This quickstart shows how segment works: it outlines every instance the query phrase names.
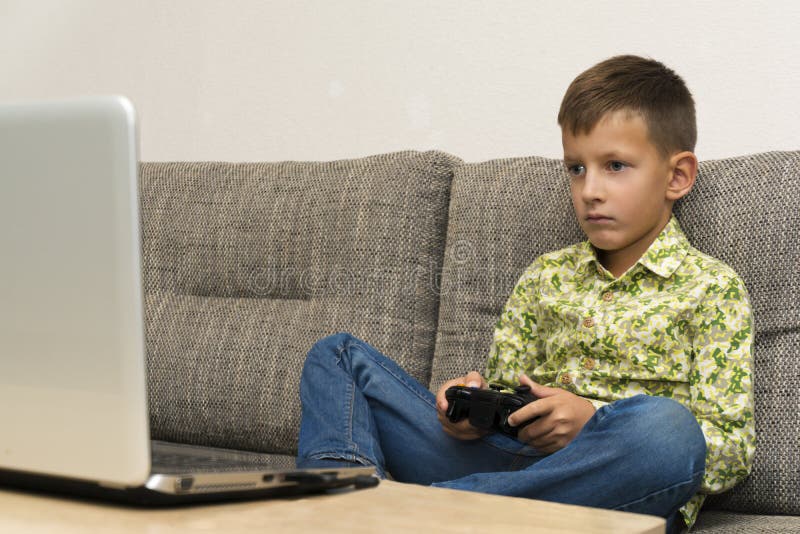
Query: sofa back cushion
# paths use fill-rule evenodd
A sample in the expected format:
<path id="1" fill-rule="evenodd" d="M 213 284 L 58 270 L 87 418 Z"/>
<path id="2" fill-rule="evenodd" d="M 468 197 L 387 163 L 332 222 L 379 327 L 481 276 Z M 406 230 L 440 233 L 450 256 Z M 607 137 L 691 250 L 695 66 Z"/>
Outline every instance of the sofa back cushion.
<path id="1" fill-rule="evenodd" d="M 695 189 L 676 205 L 675 213 L 693 246 L 729 264 L 741 275 L 750 293 L 756 333 L 754 341 L 757 449 L 752 475 L 732 491 L 709 499 L 709 506 L 756 513 L 800 514 L 796 493 L 800 483 L 800 459 L 797 454 L 800 433 L 800 278 L 797 274 L 800 264 L 800 212 L 796 205 L 800 195 L 800 152 L 776 152 L 701 163 Z M 530 157 L 464 164 L 456 169 L 452 189 L 447 240 L 442 276 L 439 324 L 431 386 L 434 391 L 446 380 L 472 369 L 483 371 L 495 321 L 522 271 L 539 255 L 585 239 L 575 219 L 568 191 L 568 179 L 559 160 Z"/>
<path id="2" fill-rule="evenodd" d="M 442 383 L 473 369 L 483 372 L 494 325 L 504 304 L 525 268 L 543 253 L 559 249 L 585 238 L 573 214 L 566 175 L 561 161 L 536 157 L 525 157 L 464 164 L 456 168 L 451 193 L 447 239 L 442 275 L 439 321 L 431 384 L 431 389 L 436 391 Z"/>
<path id="3" fill-rule="evenodd" d="M 425 384 L 429 381 L 439 297 L 432 282 L 440 271 L 452 168 L 458 159 L 443 153 L 409 151 L 334 162 L 228 163 L 142 163 L 141 170 L 142 225 L 151 430 L 154 439 L 286 454 L 295 453 L 300 414 L 298 383 L 306 353 L 317 339 L 339 331 L 348 331 L 386 352 Z"/>
<path id="4" fill-rule="evenodd" d="M 726 262 L 741 275 L 750 294 L 753 311 L 755 334 L 753 348 L 757 449 L 752 474 L 734 490 L 708 498 L 707 507 L 734 511 L 800 515 L 800 502 L 797 498 L 800 481 L 800 342 L 800 213 L 797 204 L 800 198 L 800 151 L 763 153 L 701 163 L 697 188 L 675 209 L 690 241 L 699 249 Z"/>

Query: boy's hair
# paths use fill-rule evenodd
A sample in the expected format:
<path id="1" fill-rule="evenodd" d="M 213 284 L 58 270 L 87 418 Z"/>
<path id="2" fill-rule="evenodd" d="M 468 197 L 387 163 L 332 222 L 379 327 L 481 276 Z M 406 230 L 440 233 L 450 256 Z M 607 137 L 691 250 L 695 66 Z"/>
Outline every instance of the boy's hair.
<path id="1" fill-rule="evenodd" d="M 666 157 L 676 151 L 694 151 L 697 136 L 694 102 L 691 94 L 682 79 L 673 71 L 658 61 L 632 55 L 620 55 L 604 60 L 579 75 L 569 86 L 562 101 L 558 116 L 558 124 L 573 135 L 588 134 L 605 114 L 613 111 L 624 110 L 640 114 L 647 126 L 649 138 L 662 156 Z"/>

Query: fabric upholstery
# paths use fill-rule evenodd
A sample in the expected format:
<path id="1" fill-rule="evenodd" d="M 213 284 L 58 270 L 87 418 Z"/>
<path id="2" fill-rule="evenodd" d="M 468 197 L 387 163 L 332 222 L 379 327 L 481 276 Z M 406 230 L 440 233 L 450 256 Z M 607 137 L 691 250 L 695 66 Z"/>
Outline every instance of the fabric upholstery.
<path id="1" fill-rule="evenodd" d="M 152 433 L 158 439 L 294 455 L 300 410 L 296 388 L 306 352 L 317 339 L 336 331 L 349 331 L 375 345 L 435 391 L 442 382 L 472 369 L 483 370 L 495 320 L 522 271 L 539 255 L 584 239 L 573 214 L 561 161 L 530 156 L 464 164 L 446 153 L 409 151 L 334 162 L 228 163 L 144 163 L 141 168 L 144 282 Z M 676 206 L 676 214 L 690 241 L 699 249 L 726 262 L 742 276 L 751 295 L 756 331 L 754 340 L 757 448 L 753 474 L 732 491 L 709 498 L 694 532 L 792 532 L 800 529 L 800 449 L 800 276 L 800 209 L 800 152 L 775 152 L 702 162 L 696 189 Z"/>
<path id="2" fill-rule="evenodd" d="M 561 160 L 525 157 L 464 164 L 456 168 L 451 193 L 447 239 L 443 268 L 439 323 L 431 386 L 434 391 L 446 380 L 459 376 L 472 369 L 483 373 L 494 326 L 504 304 L 525 268 L 543 253 L 559 249 L 584 239 L 573 213 L 568 186 L 569 182 Z"/>
<path id="3" fill-rule="evenodd" d="M 694 534 L 746 533 L 751 534 L 795 534 L 800 531 L 800 516 L 760 515 L 750 515 L 718 511 L 703 511 L 700 515 L 698 520 L 690 532 Z"/>
<path id="4" fill-rule="evenodd" d="M 754 340 L 757 448 L 753 471 L 748 479 L 730 492 L 708 499 L 708 507 L 755 513 L 800 514 L 800 502 L 796 499 L 800 485 L 798 446 L 800 442 L 800 315 L 800 278 L 796 275 L 800 266 L 800 213 L 795 204 L 800 195 L 800 152 L 776 152 L 701 163 L 696 188 L 676 206 L 676 214 L 693 246 L 730 264 L 742 277 L 750 293 L 756 332 Z M 521 272 L 540 254 L 585 239 L 574 218 L 568 191 L 568 180 L 559 160 L 532 157 L 463 164 L 456 169 L 452 188 L 446 250 L 444 258 L 438 334 L 430 387 L 435 391 L 445 380 L 484 368 L 494 324 Z"/>
<path id="5" fill-rule="evenodd" d="M 744 280 L 751 297 L 755 330 L 753 351 L 757 448 L 753 470 L 749 478 L 731 491 L 708 499 L 705 507 L 752 513 L 774 513 L 800 515 L 800 397 L 800 280 L 800 268 L 800 211 L 797 207 L 800 191 L 800 152 L 772 152 L 701 163 L 696 189 L 676 208 L 676 214 L 682 223 L 691 242 L 702 251 L 721 259 L 733 267 Z"/>
<path id="6" fill-rule="evenodd" d="M 295 453 L 300 414 L 298 383 L 306 353 L 317 339 L 340 330 L 350 331 L 391 355 L 423 384 L 429 381 L 439 299 L 432 282 L 440 272 L 452 168 L 458 159 L 443 153 L 410 151 L 332 162 L 228 163 L 142 163 L 141 171 L 143 262 L 152 435 L 161 440 L 288 454 Z"/>

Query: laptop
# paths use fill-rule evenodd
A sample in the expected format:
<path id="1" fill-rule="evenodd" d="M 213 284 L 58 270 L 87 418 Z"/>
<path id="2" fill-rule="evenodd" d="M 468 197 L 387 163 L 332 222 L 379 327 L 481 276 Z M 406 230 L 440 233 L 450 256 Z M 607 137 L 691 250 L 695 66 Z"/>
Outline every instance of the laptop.
<path id="1" fill-rule="evenodd" d="M 109 95 L 64 101 L 0 104 L 0 485 L 150 505 L 302 494 L 346 487 L 371 487 L 379 483 L 373 468 L 299 469 L 287 465 L 288 457 L 150 441 L 147 398 L 138 188 L 138 161 L 135 111 L 129 99 Z"/>

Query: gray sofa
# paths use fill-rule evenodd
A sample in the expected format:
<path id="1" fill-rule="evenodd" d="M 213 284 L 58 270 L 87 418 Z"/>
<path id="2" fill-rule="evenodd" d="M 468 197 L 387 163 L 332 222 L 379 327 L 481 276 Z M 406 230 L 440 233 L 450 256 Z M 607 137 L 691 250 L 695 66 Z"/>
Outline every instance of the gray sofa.
<path id="1" fill-rule="evenodd" d="M 143 257 L 152 435 L 158 439 L 272 453 L 292 466 L 300 414 L 298 383 L 306 352 L 318 338 L 345 330 L 375 345 L 435 392 L 444 381 L 472 369 L 482 370 L 494 322 L 521 272 L 536 256 L 583 239 L 572 212 L 565 175 L 559 160 L 529 157 L 467 163 L 447 153 L 407 151 L 333 162 L 227 163 L 142 163 L 141 170 Z M 772 152 L 701 163 L 696 189 L 676 207 L 677 216 L 694 246 L 730 264 L 743 278 L 751 294 L 756 330 L 754 345 L 758 448 L 752 475 L 732 491 L 708 498 L 695 532 L 800 532 L 800 244 L 800 152 Z"/>

